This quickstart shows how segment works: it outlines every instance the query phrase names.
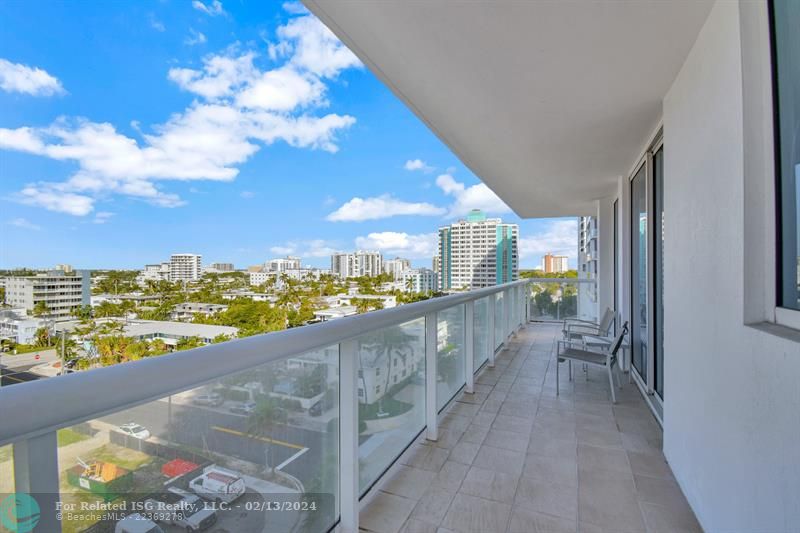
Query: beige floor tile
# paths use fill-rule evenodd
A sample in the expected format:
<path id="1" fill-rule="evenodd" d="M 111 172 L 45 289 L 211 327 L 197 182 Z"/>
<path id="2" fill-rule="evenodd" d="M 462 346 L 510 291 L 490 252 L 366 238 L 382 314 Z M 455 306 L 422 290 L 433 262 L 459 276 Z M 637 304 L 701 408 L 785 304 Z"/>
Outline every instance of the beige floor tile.
<path id="1" fill-rule="evenodd" d="M 607 448 L 589 445 L 580 443 L 577 448 L 578 458 L 578 465 L 582 468 L 620 471 L 632 476 L 630 466 L 628 462 L 628 457 L 624 450 L 613 448 Z"/>
<path id="2" fill-rule="evenodd" d="M 414 518 L 410 518 L 405 524 L 399 533 L 437 533 L 438 528 L 437 525 L 427 523 L 423 521 Z"/>
<path id="3" fill-rule="evenodd" d="M 540 513 L 521 506 L 515 506 L 512 515 L 508 530 L 509 533 L 576 533 L 576 521 Z"/>
<path id="4" fill-rule="evenodd" d="M 511 505 L 488 500 L 464 494 L 457 494 L 454 499 L 442 523 L 443 527 L 466 533 L 477 533 L 500 532 L 505 531 L 511 514 Z"/>
<path id="5" fill-rule="evenodd" d="M 572 520 L 577 520 L 577 490 L 576 486 L 562 485 L 534 478 L 522 477 L 519 482 L 515 499 L 515 503 L 528 509 Z"/>
<path id="6" fill-rule="evenodd" d="M 668 464 L 664 458 L 655 455 L 629 451 L 627 452 L 633 474 L 670 479 L 674 479 L 672 472 Z"/>
<path id="7" fill-rule="evenodd" d="M 578 427 L 576 430 L 577 441 L 596 446 L 622 448 L 622 441 L 619 431 L 594 429 L 585 427 Z"/>
<path id="8" fill-rule="evenodd" d="M 460 493 L 468 494 L 486 499 L 507 503 L 512 503 L 516 492 L 519 476 L 504 473 L 475 467 L 472 467 L 467 474 L 459 490 Z"/>
<path id="9" fill-rule="evenodd" d="M 402 527 L 416 505 L 416 501 L 392 494 L 379 491 L 371 502 L 361 512 L 359 518 L 360 527 L 376 533 L 397 533 Z"/>
<path id="10" fill-rule="evenodd" d="M 499 448 L 520 452 L 526 452 L 528 447 L 529 439 L 528 435 L 519 433 L 512 431 L 507 431 L 492 429 L 484 440 L 483 445 L 493 446 Z"/>
<path id="11" fill-rule="evenodd" d="M 481 468 L 503 472 L 508 474 L 517 475 L 520 470 L 520 465 L 524 463 L 526 455 L 522 452 L 516 452 L 488 446 L 481 446 L 476 457 L 473 462 L 473 466 Z"/>
<path id="12" fill-rule="evenodd" d="M 471 465 L 481 446 L 480 444 L 468 442 L 463 440 L 454 446 L 450 453 L 449 460 L 464 464 Z"/>
<path id="13" fill-rule="evenodd" d="M 655 504 L 647 503 L 642 503 L 641 506 L 649 533 L 702 533 L 702 529 L 691 510 L 687 509 L 682 512 Z"/>
<path id="14" fill-rule="evenodd" d="M 424 493 L 411 514 L 411 517 L 417 520 L 437 526 L 440 525 L 456 493 L 443 490 L 432 486 L 428 491 Z"/>
<path id="15" fill-rule="evenodd" d="M 469 469 L 469 465 L 464 464 L 448 460 L 437 474 L 433 481 L 431 486 L 436 488 L 455 493 L 460 486 Z"/>
<path id="16" fill-rule="evenodd" d="M 426 470 L 401 465 L 388 474 L 390 478 L 382 485 L 381 490 L 397 495 L 412 499 L 418 499 L 428 489 L 436 475 L 436 473 Z"/>
<path id="17" fill-rule="evenodd" d="M 489 427 L 478 426 L 473 424 L 467 428 L 462 436 L 461 440 L 467 442 L 481 444 L 485 438 L 489 431 Z"/>
<path id="18" fill-rule="evenodd" d="M 575 458 L 560 458 L 552 457 L 536 454 L 527 454 L 523 470 L 523 476 L 528 477 L 563 485 L 576 487 L 578 482 L 577 461 Z"/>
<path id="19" fill-rule="evenodd" d="M 401 463 L 413 467 L 438 472 L 446 461 L 450 451 L 438 447 L 426 445 L 413 444 L 401 458 Z"/>
<path id="20" fill-rule="evenodd" d="M 577 440 L 554 439 L 548 435 L 539 433 L 533 433 L 530 439 L 527 452 L 546 456 L 550 457 L 575 459 L 577 455 Z"/>
<path id="21" fill-rule="evenodd" d="M 492 429 L 510 431 L 527 435 L 530 433 L 534 421 L 530 418 L 502 414 L 498 414 L 495 419 L 492 425 Z"/>

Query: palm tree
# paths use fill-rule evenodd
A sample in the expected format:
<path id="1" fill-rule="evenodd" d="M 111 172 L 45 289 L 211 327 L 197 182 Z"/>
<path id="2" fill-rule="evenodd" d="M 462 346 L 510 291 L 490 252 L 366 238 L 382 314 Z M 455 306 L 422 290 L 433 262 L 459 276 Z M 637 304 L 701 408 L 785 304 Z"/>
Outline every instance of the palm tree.
<path id="1" fill-rule="evenodd" d="M 286 410 L 279 406 L 276 400 L 272 398 L 268 398 L 258 402 L 254 412 L 249 417 L 247 423 L 247 435 L 262 440 L 265 444 L 265 469 L 268 474 L 272 474 L 273 470 L 271 456 L 272 446 L 272 436 L 274 433 L 276 424 L 285 424 L 287 417 Z"/>

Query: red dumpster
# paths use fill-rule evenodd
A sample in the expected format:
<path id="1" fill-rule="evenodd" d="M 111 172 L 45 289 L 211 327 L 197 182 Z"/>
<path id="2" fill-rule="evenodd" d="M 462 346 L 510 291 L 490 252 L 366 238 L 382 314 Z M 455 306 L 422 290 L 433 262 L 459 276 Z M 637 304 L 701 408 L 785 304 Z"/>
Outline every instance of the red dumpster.
<path id="1" fill-rule="evenodd" d="M 173 478 L 195 470 L 200 466 L 192 462 L 181 459 L 176 459 L 164 464 L 161 469 L 162 473 L 169 478 Z"/>

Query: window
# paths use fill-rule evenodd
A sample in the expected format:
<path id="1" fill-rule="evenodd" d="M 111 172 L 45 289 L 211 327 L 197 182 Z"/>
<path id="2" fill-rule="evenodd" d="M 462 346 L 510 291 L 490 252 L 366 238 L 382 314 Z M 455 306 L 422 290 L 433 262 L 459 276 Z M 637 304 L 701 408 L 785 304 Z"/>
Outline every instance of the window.
<path id="1" fill-rule="evenodd" d="M 775 0 L 771 3 L 772 9 L 774 76 L 774 88 L 776 115 L 776 156 L 778 228 L 777 242 L 778 272 L 777 306 L 785 308 L 800 310 L 800 34 L 797 30 L 800 25 L 800 2 L 793 0 Z"/>

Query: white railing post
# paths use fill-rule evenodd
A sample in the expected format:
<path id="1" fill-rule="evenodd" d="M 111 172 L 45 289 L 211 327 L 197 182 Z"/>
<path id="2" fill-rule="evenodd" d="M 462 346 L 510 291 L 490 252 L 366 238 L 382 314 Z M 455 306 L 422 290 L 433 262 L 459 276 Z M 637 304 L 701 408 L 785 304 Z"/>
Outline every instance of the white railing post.
<path id="1" fill-rule="evenodd" d="M 504 334 L 506 340 L 510 338 L 512 333 L 511 326 L 511 319 L 510 315 L 511 305 L 511 291 L 508 289 L 504 290 L 503 307 L 504 307 L 503 314 Z"/>
<path id="2" fill-rule="evenodd" d="M 530 294 L 529 290 L 531 284 L 527 283 L 523 285 L 524 303 L 524 323 L 527 324 L 530 320 Z"/>
<path id="3" fill-rule="evenodd" d="M 470 394 L 474 392 L 474 303 L 474 299 L 465 303 L 465 326 L 464 330 L 465 362 L 465 391 Z"/>
<path id="4" fill-rule="evenodd" d="M 57 433 L 53 431 L 39 436 L 13 443 L 14 488 L 16 492 L 22 492 L 27 493 L 35 499 L 40 509 L 40 514 L 37 531 L 61 532 L 61 523 L 57 516 L 57 504 L 60 495 L 58 462 Z"/>
<path id="5" fill-rule="evenodd" d="M 438 328 L 436 311 L 425 315 L 425 353 L 426 397 L 426 413 L 427 439 L 433 441 L 438 440 L 438 428 L 437 419 L 438 415 L 437 402 L 437 361 L 438 343 L 437 336 Z"/>
<path id="6" fill-rule="evenodd" d="M 360 491 L 358 466 L 359 461 L 358 386 L 358 372 L 359 364 L 358 341 L 354 339 L 340 343 L 339 369 L 340 373 L 340 426 L 339 430 L 340 446 L 340 463 L 339 492 L 341 517 L 340 522 L 342 533 L 359 533 L 359 495 Z"/>
<path id="7" fill-rule="evenodd" d="M 487 313 L 487 342 L 489 343 L 488 350 L 488 367 L 495 367 L 495 365 L 496 334 L 495 329 L 496 298 L 494 293 L 487 297 L 488 302 L 487 304 L 488 308 Z"/>

